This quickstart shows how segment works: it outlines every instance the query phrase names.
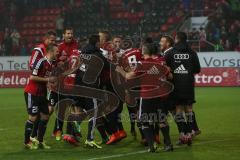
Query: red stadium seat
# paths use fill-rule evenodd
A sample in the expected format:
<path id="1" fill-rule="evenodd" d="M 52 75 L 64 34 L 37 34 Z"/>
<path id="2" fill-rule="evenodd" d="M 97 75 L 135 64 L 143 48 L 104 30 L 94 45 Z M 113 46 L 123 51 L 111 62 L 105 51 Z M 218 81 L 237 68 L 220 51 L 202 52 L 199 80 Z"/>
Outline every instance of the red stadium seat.
<path id="1" fill-rule="evenodd" d="M 120 19 L 121 18 L 123 17 L 124 13 L 120 12 L 118 14 L 117 12 L 116 18 Z"/>
<path id="2" fill-rule="evenodd" d="M 22 36 L 26 36 L 27 34 L 27 30 L 22 30 L 21 35 Z"/>
<path id="3" fill-rule="evenodd" d="M 174 17 L 169 17 L 167 23 L 169 24 L 173 24 L 174 22 Z"/>
<path id="4" fill-rule="evenodd" d="M 41 28 L 41 23 L 36 23 L 36 28 Z"/>
<path id="5" fill-rule="evenodd" d="M 35 31 L 35 35 L 37 35 L 41 34 L 40 30 L 36 29 Z"/>
<path id="6" fill-rule="evenodd" d="M 124 11 L 123 18 L 129 18 L 130 13 L 129 12 L 125 12 Z"/>
<path id="7" fill-rule="evenodd" d="M 40 9 L 39 9 L 35 12 L 37 15 L 41 15 L 42 14 L 42 10 Z"/>
<path id="8" fill-rule="evenodd" d="M 42 21 L 45 21 L 43 22 L 48 21 L 48 17 L 47 16 L 43 16 L 42 19 Z"/>
<path id="9" fill-rule="evenodd" d="M 43 9 L 42 15 L 46 15 L 49 14 L 49 10 L 47 9 Z"/>
<path id="10" fill-rule="evenodd" d="M 30 22 L 29 24 L 28 22 L 28 28 L 31 28 L 29 29 L 34 28 L 34 23 Z"/>
<path id="11" fill-rule="evenodd" d="M 36 16 L 36 21 L 39 21 L 37 22 L 41 21 L 41 16 Z"/>
<path id="12" fill-rule="evenodd" d="M 109 5 L 118 6 L 118 5 L 122 5 L 122 0 L 109 0 Z"/>
<path id="13" fill-rule="evenodd" d="M 27 23 L 23 23 L 22 27 L 24 28 L 24 29 L 28 27 L 28 24 Z"/>
<path id="14" fill-rule="evenodd" d="M 48 23 L 49 28 L 54 29 L 55 27 L 55 23 L 51 22 L 52 23 Z"/>
<path id="15" fill-rule="evenodd" d="M 42 28 L 46 28 L 47 27 L 47 23 L 42 23 Z"/>
<path id="16" fill-rule="evenodd" d="M 24 16 L 24 20 L 25 22 L 29 21 L 30 16 L 26 16 L 25 18 Z"/>
<path id="17" fill-rule="evenodd" d="M 140 18 L 143 18 L 144 16 L 144 12 L 140 12 L 136 15 Z"/>
<path id="18" fill-rule="evenodd" d="M 55 15 L 57 15 L 61 13 L 61 10 L 59 9 L 55 9 Z"/>
<path id="19" fill-rule="evenodd" d="M 161 28 L 161 30 L 162 32 L 166 32 L 168 29 L 168 25 L 164 24 L 166 25 L 162 25 Z"/>
<path id="20" fill-rule="evenodd" d="M 49 12 L 49 14 L 52 14 L 50 15 L 55 14 L 55 10 L 54 9 L 50 9 Z"/>
<path id="21" fill-rule="evenodd" d="M 29 35 L 33 36 L 35 33 L 36 32 L 32 29 L 27 30 L 29 31 Z"/>

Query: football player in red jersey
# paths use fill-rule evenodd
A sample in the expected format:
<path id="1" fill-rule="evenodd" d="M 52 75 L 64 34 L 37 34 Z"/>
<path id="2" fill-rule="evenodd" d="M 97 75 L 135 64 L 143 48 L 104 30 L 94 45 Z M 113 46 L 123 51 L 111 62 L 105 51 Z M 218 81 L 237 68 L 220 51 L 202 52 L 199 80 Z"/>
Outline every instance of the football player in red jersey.
<path id="1" fill-rule="evenodd" d="M 59 53 L 57 46 L 53 45 L 48 45 L 46 48 L 46 54 L 45 56 L 34 63 L 32 69 L 32 74 L 30 75 L 30 79 L 28 83 L 25 88 L 24 93 L 27 109 L 28 115 L 29 117 L 25 124 L 25 137 L 24 141 L 25 147 L 29 149 L 33 149 L 42 148 L 49 149 L 50 147 L 46 145 L 43 141 L 43 138 L 46 130 L 47 122 L 48 124 L 49 114 L 47 97 L 47 83 L 56 81 L 56 78 L 53 77 L 49 77 L 52 69 L 52 63 Z M 39 113 L 40 115 L 40 119 L 38 127 L 37 143 L 32 143 L 31 139 L 30 141 L 30 136 L 32 132 L 34 126 L 34 122 L 37 120 Z"/>
<path id="2" fill-rule="evenodd" d="M 141 83 L 140 94 L 140 100 L 139 119 L 141 123 L 141 127 L 145 137 L 147 140 L 149 147 L 149 152 L 156 152 L 156 146 L 154 142 L 154 125 L 156 122 L 165 123 L 165 119 L 160 119 L 158 112 L 162 110 L 160 95 L 152 95 L 152 93 L 147 91 L 155 88 L 149 84 L 153 84 L 157 81 L 161 82 L 160 79 L 165 78 L 170 75 L 170 71 L 164 64 L 163 59 L 158 56 L 155 51 L 153 43 L 145 43 L 142 47 L 143 58 L 139 61 L 141 62 L 134 66 L 134 70 L 131 70 L 127 72 L 121 67 L 119 66 L 116 67 L 116 71 L 120 73 L 124 77 L 128 80 L 140 75 L 140 74 L 144 74 L 144 76 L 140 83 Z M 172 151 L 172 147 L 170 139 L 169 133 L 163 133 L 164 137 L 164 140 Z M 160 66 L 162 71 L 159 70 L 157 66 Z M 157 93 L 159 92 L 154 92 Z"/>
<path id="3" fill-rule="evenodd" d="M 123 65 L 125 69 L 125 71 L 135 70 L 136 67 L 138 63 L 141 59 L 142 58 L 142 54 L 140 50 L 141 49 L 135 48 L 130 48 L 124 51 L 120 61 L 121 65 Z M 139 105 L 138 103 L 136 106 L 133 106 L 127 105 L 128 110 L 131 124 L 131 132 L 132 136 L 136 137 L 136 133 L 135 124 L 137 120 L 137 113 Z M 139 128 L 139 129 L 142 139 L 143 142 L 141 143 L 144 143 L 144 136 L 140 127 Z"/>
<path id="4" fill-rule="evenodd" d="M 78 50 L 73 50 L 71 55 L 69 56 L 68 61 L 69 67 L 71 74 L 68 74 L 64 79 L 63 84 L 64 89 L 69 90 L 73 90 L 74 85 L 75 83 L 76 75 L 76 71 L 79 67 L 80 59 L 80 51 Z M 68 120 L 71 117 L 68 117 L 67 119 L 67 126 L 66 133 L 67 134 L 63 135 L 63 140 L 69 143 L 77 146 L 81 136 L 80 129 L 80 122 L 76 121 L 71 122 L 73 121 Z M 67 98 L 72 100 L 75 103 L 73 104 L 72 105 L 72 113 L 76 113 L 76 114 L 80 112 L 80 107 L 76 106 L 78 100 L 78 96 L 68 96 Z"/>
<path id="5" fill-rule="evenodd" d="M 76 55 L 78 48 L 78 44 L 76 40 L 75 40 L 73 36 L 74 36 L 73 28 L 69 27 L 68 27 L 64 29 L 63 38 L 64 39 L 62 43 L 59 44 L 59 53 L 60 53 L 57 61 L 57 65 L 60 66 L 66 64 L 75 64 L 70 62 L 77 61 L 77 56 L 79 55 Z M 57 102 L 61 99 L 65 99 L 66 97 L 62 95 L 55 92 L 51 92 L 49 96 L 49 103 L 50 101 L 49 107 L 50 113 L 52 113 Z M 57 117 L 55 121 L 55 124 L 53 134 L 56 138 L 56 140 L 61 140 L 62 135 L 63 121 Z M 74 83 L 75 76 L 74 74 L 70 74 L 69 76 L 68 74 L 64 81 L 67 82 L 62 85 L 70 85 Z M 70 66 L 71 69 L 74 66 Z M 71 81 L 71 84 L 67 84 L 70 83 Z"/>
<path id="6" fill-rule="evenodd" d="M 43 39 L 43 43 L 37 44 L 39 45 L 36 45 L 31 54 L 31 56 L 29 62 L 29 67 L 31 70 L 33 66 L 35 62 L 36 62 L 40 59 L 44 57 L 46 53 L 46 47 L 49 45 L 55 44 L 56 42 L 56 34 L 55 32 L 50 30 L 51 31 L 49 31 L 44 35 Z"/>
<path id="7" fill-rule="evenodd" d="M 46 33 L 45 34 L 43 38 L 43 43 L 37 44 L 33 50 L 32 51 L 31 56 L 29 62 L 29 66 L 30 70 L 32 70 L 34 63 L 38 62 L 38 61 L 46 55 L 46 48 L 48 45 L 52 45 L 56 43 L 56 34 L 55 32 L 50 30 Z M 32 141 L 36 141 L 36 139 L 38 127 L 39 120 L 37 119 L 34 124 L 34 126 L 33 131 L 31 135 L 31 139 Z"/>

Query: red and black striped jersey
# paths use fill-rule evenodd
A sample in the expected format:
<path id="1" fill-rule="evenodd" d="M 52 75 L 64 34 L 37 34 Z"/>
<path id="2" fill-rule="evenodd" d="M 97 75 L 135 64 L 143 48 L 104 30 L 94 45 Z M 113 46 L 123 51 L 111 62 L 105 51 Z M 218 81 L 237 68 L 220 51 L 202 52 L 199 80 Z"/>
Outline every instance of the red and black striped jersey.
<path id="1" fill-rule="evenodd" d="M 33 64 L 33 66 L 31 75 L 36 76 L 43 77 L 49 77 L 52 69 L 52 65 L 50 61 L 45 57 L 43 57 Z M 33 95 L 38 96 L 46 96 L 47 94 L 47 89 L 46 82 L 39 82 L 31 80 L 29 80 L 28 84 L 26 86 L 24 91 Z"/>

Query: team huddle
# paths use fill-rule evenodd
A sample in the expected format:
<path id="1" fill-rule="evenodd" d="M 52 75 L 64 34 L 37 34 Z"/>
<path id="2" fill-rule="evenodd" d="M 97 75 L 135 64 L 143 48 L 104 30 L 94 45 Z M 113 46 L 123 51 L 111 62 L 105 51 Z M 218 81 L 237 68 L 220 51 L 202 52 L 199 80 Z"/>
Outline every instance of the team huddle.
<path id="1" fill-rule="evenodd" d="M 158 146 L 161 142 L 159 132 L 161 131 L 163 137 L 164 151 L 173 151 L 173 144 L 171 140 L 168 119 L 169 115 L 173 117 L 177 125 L 179 133 L 179 140 L 176 145 L 191 145 L 193 137 L 201 133 L 198 127 L 193 109 L 193 104 L 195 103 L 194 84 L 194 75 L 200 72 L 200 64 L 196 53 L 188 47 L 186 34 L 182 32 L 178 32 L 174 39 L 168 35 L 163 35 L 160 39 L 160 54 L 157 46 L 150 37 L 142 38 L 141 42 L 138 46 L 128 45 L 124 42 L 125 37 L 118 35 L 113 36 L 107 31 L 101 31 L 97 34 L 91 35 L 88 40 L 86 45 L 80 47 L 74 37 L 72 27 L 64 28 L 63 41 L 57 45 L 56 40 L 56 33 L 53 31 L 48 31 L 43 38 L 43 43 L 39 44 L 33 49 L 29 63 L 31 73 L 29 82 L 25 88 L 24 93 L 27 108 L 28 118 L 25 124 L 25 129 L 24 144 L 27 149 L 51 149 L 44 141 L 44 137 L 49 119 L 52 114 L 57 113 L 52 135 L 58 141 L 62 140 L 75 146 L 78 146 L 82 137 L 81 125 L 84 120 L 88 121 L 85 145 L 91 148 L 96 148 L 101 149 L 103 144 L 109 145 L 117 143 L 127 137 L 121 118 L 121 114 L 125 105 L 128 109 L 130 121 L 131 135 L 136 138 L 138 129 L 141 136 L 141 145 L 149 147 L 148 152 L 154 152 L 158 151 Z M 96 143 L 94 135 L 95 129 L 99 131 L 102 141 Z M 63 130 L 64 122 L 66 123 L 66 131 Z"/>

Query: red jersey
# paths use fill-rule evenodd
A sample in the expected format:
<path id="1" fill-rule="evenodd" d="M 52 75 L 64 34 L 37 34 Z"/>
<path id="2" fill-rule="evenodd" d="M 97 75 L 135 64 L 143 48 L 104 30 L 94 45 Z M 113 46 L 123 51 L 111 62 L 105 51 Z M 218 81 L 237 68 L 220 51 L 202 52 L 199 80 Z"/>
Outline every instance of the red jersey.
<path id="1" fill-rule="evenodd" d="M 46 45 L 43 43 L 39 44 L 33 49 L 33 50 L 31 54 L 30 60 L 29 63 L 29 67 L 32 71 L 34 63 L 38 62 L 39 60 L 45 56 L 46 52 Z"/>
<path id="2" fill-rule="evenodd" d="M 64 54 L 63 53 L 67 54 L 68 57 L 72 55 L 75 49 L 76 51 L 78 48 L 78 44 L 76 40 L 72 40 L 70 43 L 66 43 L 64 40 L 62 43 L 60 43 L 58 47 L 60 55 Z"/>
<path id="3" fill-rule="evenodd" d="M 141 60 L 142 55 L 140 50 L 135 48 L 131 48 L 126 50 L 125 50 L 122 56 L 120 61 L 121 65 L 125 68 L 129 68 L 129 67 L 133 70 L 135 70 L 139 61 Z"/>
<path id="4" fill-rule="evenodd" d="M 42 77 L 49 77 L 52 69 L 52 65 L 46 57 L 43 57 L 37 62 L 33 65 L 32 71 L 32 75 Z M 45 82 L 38 82 L 31 80 L 29 80 L 28 84 L 26 86 L 24 91 L 27 93 L 29 93 L 35 96 L 46 96 L 47 94 L 47 87 Z"/>
<path id="5" fill-rule="evenodd" d="M 73 50 L 73 51 L 69 58 L 68 57 L 69 70 L 73 70 L 77 68 L 77 66 L 79 63 L 79 61 L 80 51 L 76 50 Z M 75 81 L 76 73 L 74 72 L 71 74 L 66 77 L 65 77 L 64 81 L 64 85 L 74 85 Z"/>
<path id="6" fill-rule="evenodd" d="M 157 89 L 155 90 L 156 86 L 158 85 L 158 81 L 159 81 L 164 77 L 165 79 L 168 73 L 169 73 L 168 69 L 164 66 L 165 64 L 165 60 L 163 57 L 157 56 L 156 57 L 144 59 L 143 58 L 139 61 L 136 71 L 135 69 L 136 74 L 143 74 L 143 76 L 141 78 L 141 97 L 150 97 L 153 95 L 158 95 L 158 91 Z M 149 91 L 150 90 L 154 89 L 153 90 L 155 91 Z"/>
<path id="7" fill-rule="evenodd" d="M 66 68 L 66 70 L 73 69 L 74 69 L 74 68 L 77 63 L 79 55 L 78 46 L 78 44 L 76 40 L 72 40 L 70 43 L 66 43 L 64 40 L 62 43 L 60 43 L 58 47 L 60 55 L 59 53 L 60 57 L 61 56 L 65 55 L 66 57 L 66 61 L 68 64 L 68 68 Z M 73 85 L 74 83 L 76 74 L 74 73 L 69 75 L 64 79 L 64 86 L 67 85 Z M 61 61 L 59 58 L 58 61 Z"/>

